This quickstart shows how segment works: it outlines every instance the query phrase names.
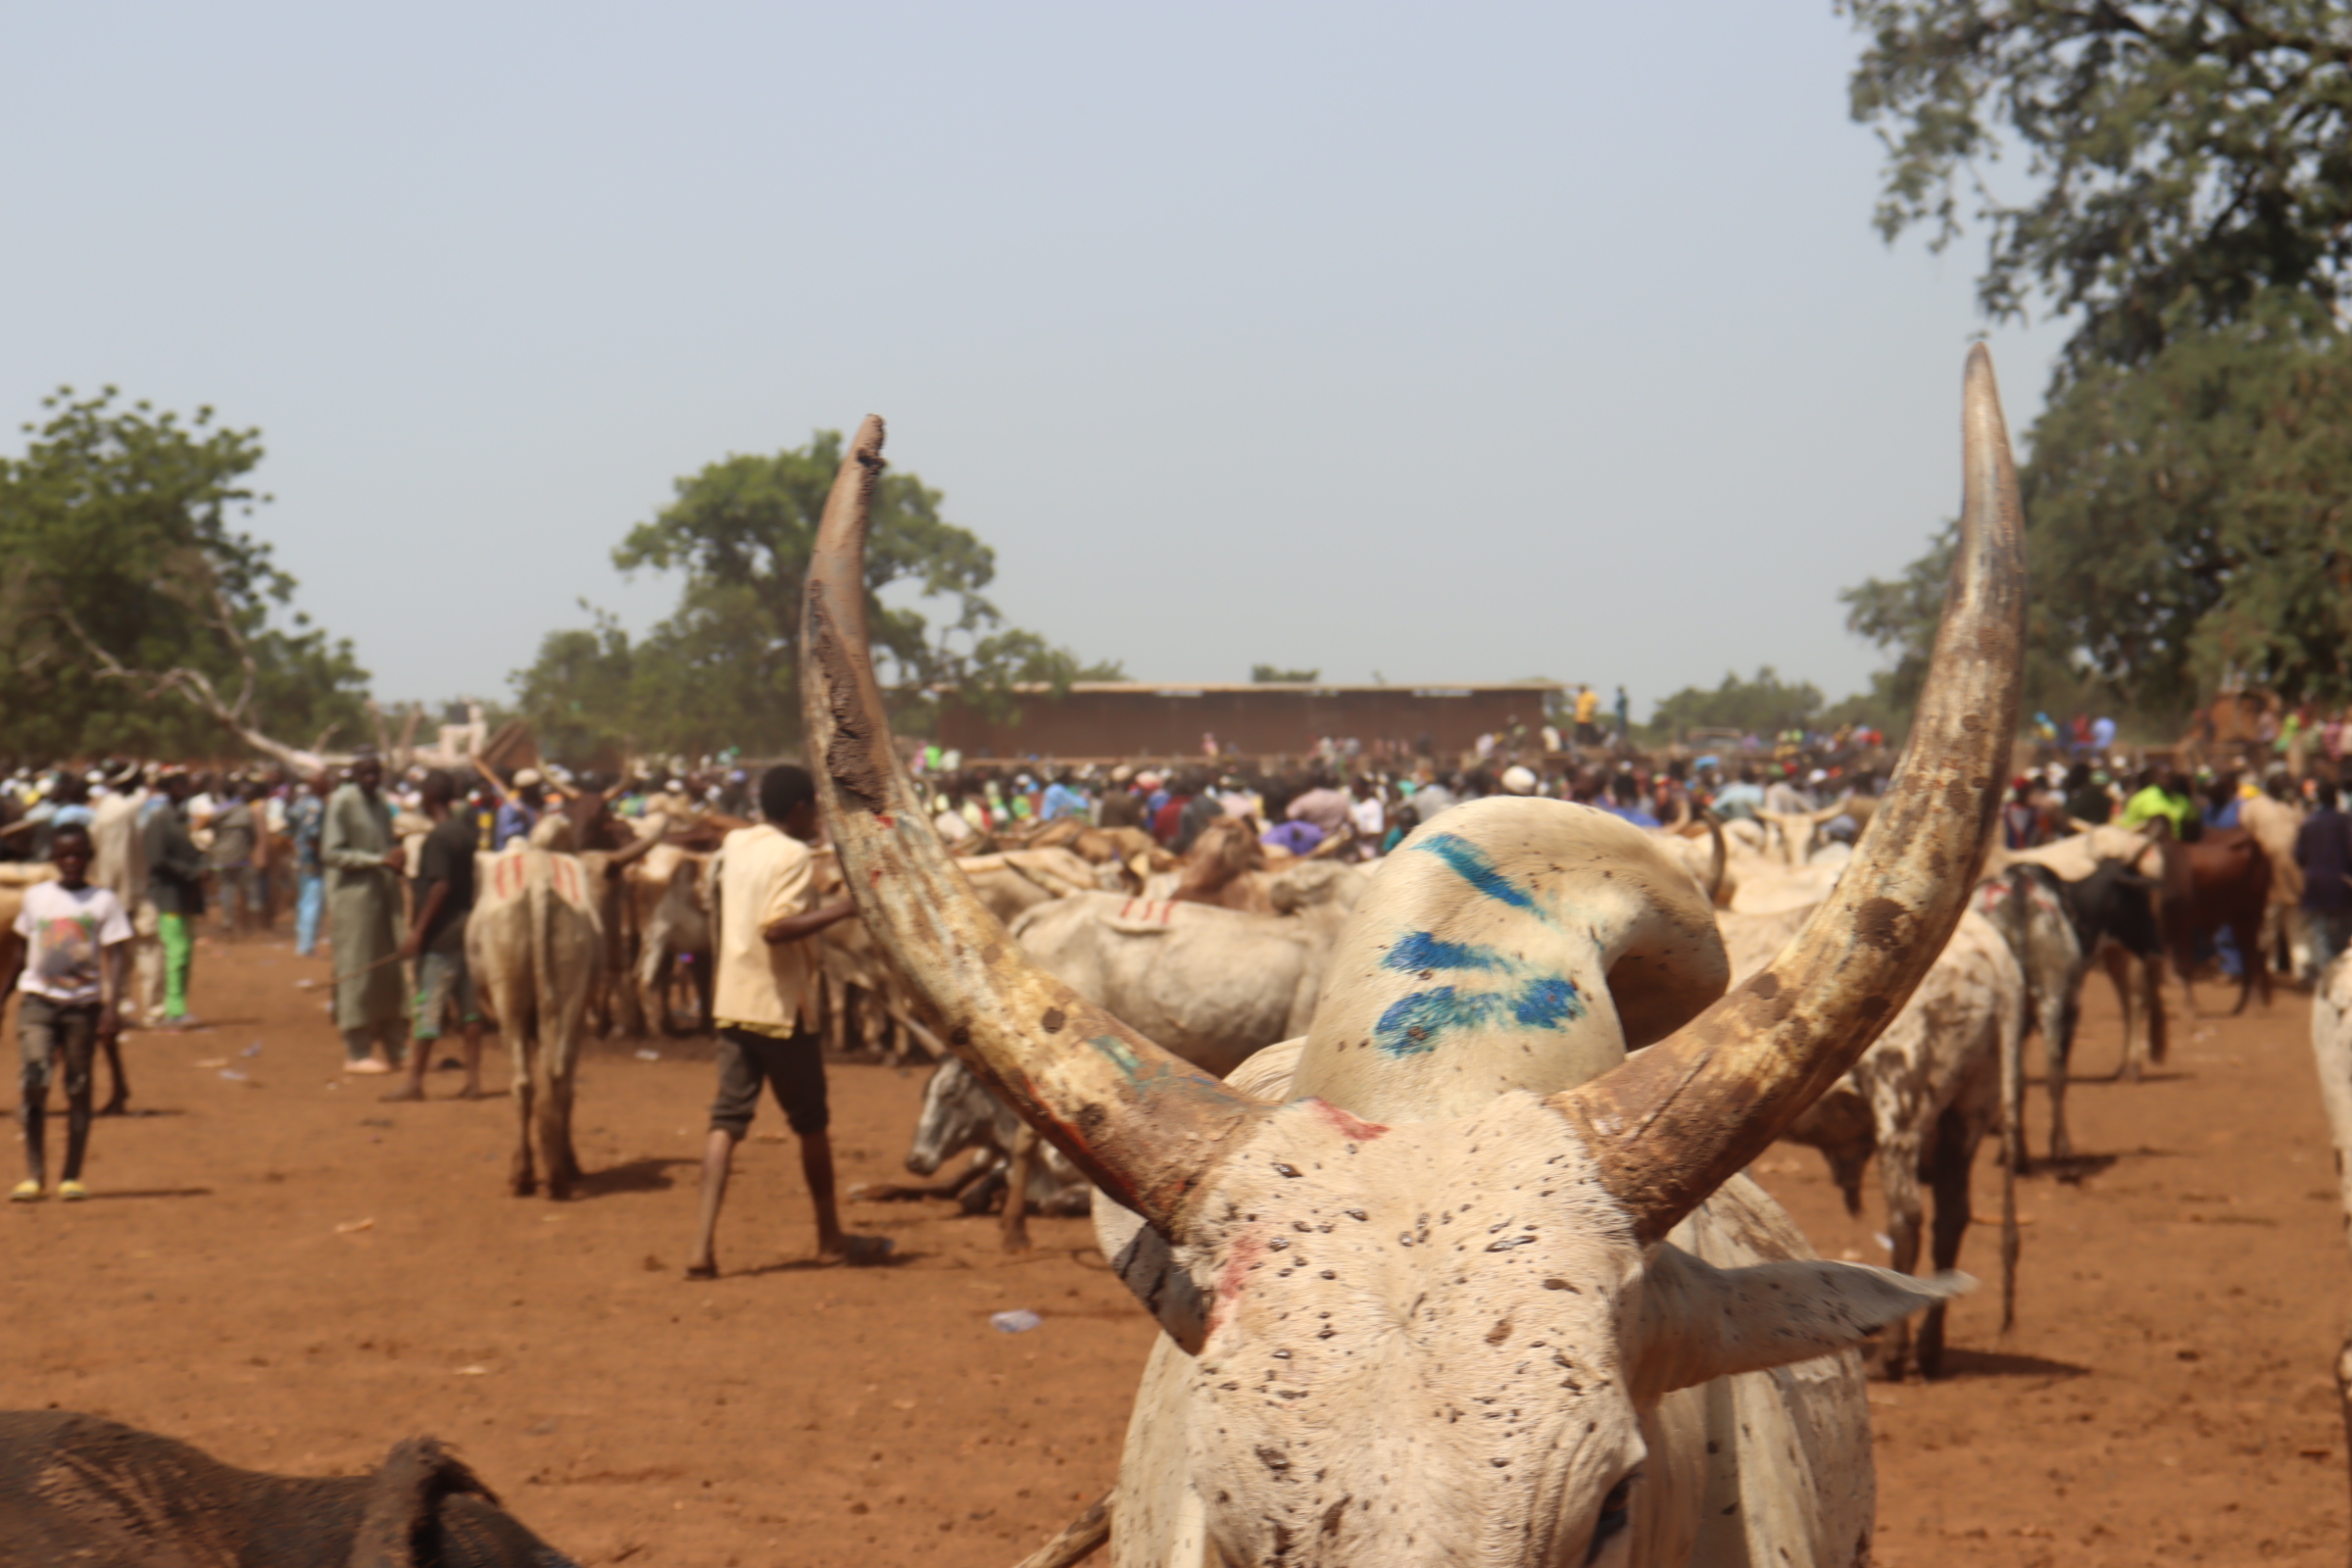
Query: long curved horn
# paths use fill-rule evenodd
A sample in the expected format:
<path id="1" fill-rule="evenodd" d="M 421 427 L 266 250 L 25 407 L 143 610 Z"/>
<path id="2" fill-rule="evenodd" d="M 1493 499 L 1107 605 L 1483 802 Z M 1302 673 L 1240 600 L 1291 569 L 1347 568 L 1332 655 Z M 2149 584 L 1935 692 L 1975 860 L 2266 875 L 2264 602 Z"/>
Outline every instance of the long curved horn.
<path id="1" fill-rule="evenodd" d="M 1981 344 L 1970 352 L 1964 385 L 1964 501 L 1959 543 L 1933 661 L 1899 779 L 1886 796 L 1835 893 L 1775 961 L 1671 1037 L 1550 1102 L 1583 1135 L 1610 1191 L 1630 1210 L 1642 1241 L 1657 1241 L 1721 1184 L 1752 1160 L 1855 1061 L 1896 1013 L 1948 941 L 1974 885 L 2000 799 L 1999 785 L 2019 708 L 2025 601 L 2025 566 L 2017 482 L 1989 357 Z"/>
<path id="2" fill-rule="evenodd" d="M 825 508 L 807 581 L 802 632 L 801 693 L 806 739 L 853 900 L 893 963 L 947 1027 L 949 1044 L 987 1083 L 1099 1185 L 1173 1241 L 1186 1199 L 1220 1158 L 1227 1144 L 1269 1108 L 1190 1066 L 1084 999 L 1032 961 L 983 905 L 937 837 L 899 764 L 869 656 L 863 557 L 870 497 L 882 469 L 883 421 L 868 416 L 841 466 Z"/>

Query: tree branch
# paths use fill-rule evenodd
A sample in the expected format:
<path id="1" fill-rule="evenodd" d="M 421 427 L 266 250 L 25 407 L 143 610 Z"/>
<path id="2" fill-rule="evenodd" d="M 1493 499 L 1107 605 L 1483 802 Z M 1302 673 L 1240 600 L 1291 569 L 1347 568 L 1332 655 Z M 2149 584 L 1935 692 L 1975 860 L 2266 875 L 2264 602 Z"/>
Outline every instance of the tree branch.
<path id="1" fill-rule="evenodd" d="M 242 638 L 231 626 L 225 630 L 246 670 L 246 686 L 235 709 L 223 702 L 211 680 L 200 671 L 181 665 L 162 672 L 130 669 L 88 634 L 71 611 L 60 602 L 51 611 L 98 665 L 101 678 L 145 684 L 150 698 L 174 690 L 192 705 L 237 735 L 249 747 L 299 772 L 310 772 L 321 765 L 319 757 L 282 744 L 246 722 L 241 710 L 251 699 L 255 665 Z"/>

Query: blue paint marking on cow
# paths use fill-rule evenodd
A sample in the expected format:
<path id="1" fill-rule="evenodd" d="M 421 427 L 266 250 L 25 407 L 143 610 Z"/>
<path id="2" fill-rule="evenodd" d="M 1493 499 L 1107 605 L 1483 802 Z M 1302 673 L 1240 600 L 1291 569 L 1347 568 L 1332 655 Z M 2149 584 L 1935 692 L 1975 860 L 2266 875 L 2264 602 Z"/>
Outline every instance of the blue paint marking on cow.
<path id="1" fill-rule="evenodd" d="M 1513 1000 L 1512 1012 L 1517 1021 L 1528 1026 L 1555 1029 L 1584 1015 L 1585 1007 L 1575 984 L 1563 976 L 1531 980 Z"/>
<path id="2" fill-rule="evenodd" d="M 1142 1073 L 1142 1060 L 1124 1041 L 1110 1035 L 1090 1038 L 1088 1043 L 1108 1058 L 1130 1080 L 1140 1079 Z"/>
<path id="3" fill-rule="evenodd" d="M 1443 1035 L 1460 1028 L 1476 1028 L 1487 1020 L 1495 999 L 1487 993 L 1460 994 L 1452 986 L 1412 993 L 1388 1006 L 1372 1031 L 1375 1046 L 1392 1057 L 1425 1054 L 1435 1049 Z"/>
<path id="4" fill-rule="evenodd" d="M 1373 1045 L 1392 1057 L 1425 1054 L 1436 1049 L 1445 1036 L 1460 1031 L 1490 1028 L 1507 1020 L 1526 1027 L 1558 1030 L 1584 1015 L 1585 1007 L 1575 984 L 1562 976 L 1532 979 L 1511 993 L 1464 991 L 1448 986 L 1414 992 L 1385 1008 L 1372 1033 Z"/>
<path id="5" fill-rule="evenodd" d="M 1407 973 L 1438 969 L 1497 971 L 1510 968 L 1510 961 L 1494 950 L 1477 945 L 1446 942 L 1426 932 L 1413 932 L 1401 938 L 1392 945 L 1384 961 L 1387 967 Z"/>
<path id="6" fill-rule="evenodd" d="M 1440 857 L 1458 875 L 1487 897 L 1539 915 L 1543 914 L 1531 894 L 1499 870 L 1478 846 L 1454 833 L 1436 833 L 1408 847 Z"/>

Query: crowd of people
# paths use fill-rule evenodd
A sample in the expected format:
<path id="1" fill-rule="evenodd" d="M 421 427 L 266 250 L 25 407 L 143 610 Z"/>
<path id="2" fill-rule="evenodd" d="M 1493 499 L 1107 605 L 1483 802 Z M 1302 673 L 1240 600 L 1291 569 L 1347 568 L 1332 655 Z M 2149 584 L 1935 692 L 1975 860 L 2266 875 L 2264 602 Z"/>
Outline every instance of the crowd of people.
<path id="1" fill-rule="evenodd" d="M 2290 855 L 2301 885 L 2297 898 L 2311 941 L 2310 980 L 2352 942 L 2352 818 L 2340 809 L 2339 785 L 2330 772 L 2314 770 L 2298 777 L 2281 761 L 2261 769 L 2206 766 L 2189 773 L 2175 767 L 2142 767 L 2129 774 L 2081 760 L 2070 764 L 2055 761 L 2014 780 L 2000 817 L 2003 842 L 2011 851 L 2034 849 L 2090 827 L 2112 824 L 2138 831 L 2158 823 L 2177 841 L 2193 845 L 2212 833 L 2240 830 L 2247 803 L 2265 797 L 2289 808 L 2297 822 Z M 2217 935 L 2215 954 L 2227 974 L 2237 977 L 2246 959 L 2226 930 Z"/>
<path id="2" fill-rule="evenodd" d="M 465 956 L 476 855 L 505 849 L 561 813 L 569 846 L 634 856 L 664 838 L 631 819 L 703 820 L 723 835 L 712 879 L 718 1069 L 691 1273 L 714 1272 L 715 1228 L 731 1160 L 764 1084 L 800 1140 L 823 1255 L 858 1258 L 877 1244 L 842 1233 L 833 1199 L 822 1064 L 812 1014 L 812 936 L 852 911 L 846 901 L 816 906 L 808 847 L 821 837 L 809 775 L 788 764 L 758 772 L 730 761 L 636 770 L 626 778 L 529 766 L 503 773 L 415 767 L 389 779 L 382 759 L 364 751 L 342 767 L 298 777 L 281 768 L 214 772 L 131 763 L 22 772 L 0 783 L 0 858 L 44 861 L 55 876 L 24 887 L 21 1113 L 28 1173 L 12 1198 L 49 1197 L 43 1125 L 51 1080 L 63 1079 L 69 1125 L 59 1198 L 80 1198 L 91 1117 L 127 1102 L 118 1039 L 124 1028 L 194 1029 L 195 931 L 207 917 L 223 943 L 270 931 L 290 910 L 298 953 L 333 956 L 333 1020 L 349 1074 L 402 1074 L 385 1099 L 422 1100 L 427 1065 L 446 1029 L 463 1035 L 466 1099 L 479 1096 L 483 1021 Z M 1240 819 L 1267 845 L 1296 856 L 1381 857 L 1441 810 L 1489 796 L 1573 800 L 1645 828 L 1809 812 L 1879 791 L 1884 738 L 1852 730 L 1836 736 L 1788 735 L 1716 754 L 1647 758 L 1623 749 L 1517 750 L 1495 737 L 1452 765 L 1327 741 L 1300 764 L 965 764 L 935 746 L 914 749 L 909 769 L 943 838 L 967 853 L 1022 843 L 1057 821 L 1135 830 L 1182 856 L 1213 821 Z M 2302 821 L 2296 849 L 2318 962 L 2352 945 L 2352 826 L 2327 778 L 2146 769 L 2127 775 L 2122 759 L 2064 760 L 2053 748 L 2046 763 L 2015 780 L 1999 827 L 2009 848 L 2022 851 L 2092 825 L 2162 823 L 2182 842 L 2237 826 L 2240 806 L 2261 791 L 2295 806 Z M 1870 813 L 1858 809 L 1819 824 L 1824 843 L 1850 842 Z M 94 1108 L 94 1067 L 103 1054 L 114 1077 L 109 1102 Z"/>

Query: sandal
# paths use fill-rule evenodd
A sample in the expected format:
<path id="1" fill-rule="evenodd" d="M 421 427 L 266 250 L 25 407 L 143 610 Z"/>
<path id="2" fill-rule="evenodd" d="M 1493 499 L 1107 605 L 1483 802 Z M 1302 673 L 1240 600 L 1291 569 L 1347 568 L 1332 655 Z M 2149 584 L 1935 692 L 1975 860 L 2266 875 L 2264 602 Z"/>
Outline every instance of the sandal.
<path id="1" fill-rule="evenodd" d="M 86 1186 L 78 1180 L 66 1180 L 61 1182 L 58 1192 L 58 1198 L 63 1201 L 76 1201 L 86 1200 L 89 1195 Z"/>
<path id="2" fill-rule="evenodd" d="M 36 1179 L 28 1178 L 17 1184 L 10 1192 L 9 1200 L 16 1202 L 29 1202 L 41 1200 L 46 1195 L 42 1182 Z"/>

